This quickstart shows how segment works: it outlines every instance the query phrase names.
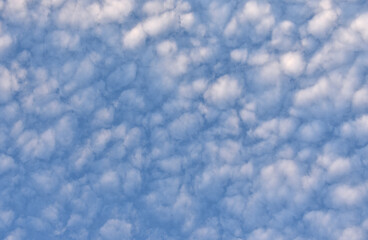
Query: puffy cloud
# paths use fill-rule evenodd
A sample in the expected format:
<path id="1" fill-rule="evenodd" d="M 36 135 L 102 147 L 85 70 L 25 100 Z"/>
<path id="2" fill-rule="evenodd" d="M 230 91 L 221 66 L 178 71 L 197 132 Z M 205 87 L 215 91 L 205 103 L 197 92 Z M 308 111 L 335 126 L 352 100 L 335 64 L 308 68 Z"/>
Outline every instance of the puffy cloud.
<path id="1" fill-rule="evenodd" d="M 356 187 L 345 185 L 338 185 L 332 192 L 332 194 L 333 202 L 339 206 L 353 206 L 359 204 L 363 199 L 366 193 L 365 194 L 364 186 L 362 190 L 358 187 Z"/>
<path id="2" fill-rule="evenodd" d="M 53 33 L 51 38 L 56 47 L 61 47 L 66 49 L 75 50 L 79 45 L 80 40 L 78 35 L 72 35 L 69 33 L 65 31 L 56 31 Z"/>
<path id="3" fill-rule="evenodd" d="M 311 142 L 316 142 L 321 141 L 326 133 L 327 127 L 321 122 L 315 121 L 301 126 L 300 129 L 300 138 L 302 141 Z"/>
<path id="4" fill-rule="evenodd" d="M 100 229 L 100 233 L 104 240 L 105 239 L 131 239 L 131 233 L 132 225 L 123 220 L 115 219 L 109 219 Z"/>
<path id="5" fill-rule="evenodd" d="M 200 116 L 194 114 L 184 113 L 184 114 L 170 124 L 169 127 L 170 132 L 174 139 L 185 139 L 192 136 L 200 129 L 202 120 Z"/>
<path id="6" fill-rule="evenodd" d="M 0 173 L 2 174 L 7 172 L 16 167 L 16 165 L 13 158 L 9 156 L 3 154 L 1 155 L 0 156 Z"/>
<path id="7" fill-rule="evenodd" d="M 118 0 L 105 0 L 101 2 L 86 1 L 84 0 L 80 2 L 68 1 L 63 4 L 58 16 L 58 22 L 63 25 L 70 25 L 73 27 L 77 27 L 86 28 L 91 27 L 95 24 L 103 24 L 107 23 L 114 22 L 122 23 L 125 19 L 132 11 L 134 7 L 134 2 L 130 0 L 116 1 Z"/>
<path id="8" fill-rule="evenodd" d="M 168 29 L 176 24 L 177 17 L 174 12 L 166 12 L 159 16 L 155 16 L 148 19 L 144 22 L 142 26 L 144 30 L 147 34 L 151 36 L 155 36 L 160 34 L 168 30 Z"/>
<path id="9" fill-rule="evenodd" d="M 106 172 L 101 176 L 100 181 L 101 188 L 106 189 L 115 189 L 118 187 L 119 183 L 119 178 L 116 172 L 111 171 L 107 171 L 109 172 Z"/>
<path id="10" fill-rule="evenodd" d="M 242 9 L 227 23 L 224 33 L 226 37 L 232 38 L 237 37 L 243 35 L 244 31 L 240 30 L 242 25 L 248 25 L 247 29 L 252 32 L 252 36 L 250 36 L 256 43 L 268 35 L 275 22 L 275 19 L 272 13 L 271 9 L 271 5 L 266 2 L 247 1 L 244 5 Z"/>
<path id="11" fill-rule="evenodd" d="M 313 17 L 308 23 L 308 31 L 313 35 L 319 37 L 325 37 L 334 25 L 338 17 L 338 13 L 336 11 L 332 10 L 324 10 Z"/>
<path id="12" fill-rule="evenodd" d="M 283 50 L 291 49 L 293 48 L 296 41 L 295 40 L 295 34 L 296 36 L 295 29 L 295 25 L 293 22 L 289 21 L 288 20 L 280 22 L 277 27 L 273 30 L 272 34 L 272 38 L 271 45 L 278 49 Z"/>
<path id="13" fill-rule="evenodd" d="M 13 76 L 9 71 L 8 69 L 4 67 L 0 67 L 0 102 L 3 102 L 1 103 L 8 101 L 12 96 L 18 89 L 19 87 L 18 82 L 16 76 Z"/>
<path id="14" fill-rule="evenodd" d="M 196 230 L 193 234 L 190 239 L 200 239 L 198 240 L 207 239 L 219 239 L 219 237 L 217 231 L 213 228 L 204 227 Z"/>
<path id="15" fill-rule="evenodd" d="M 0 239 L 291 239 L 301 240 L 310 239 L 366 239 L 368 232 L 366 167 L 368 150 L 367 29 L 367 6 L 360 0 L 284 1 L 158 0 L 141 1 L 123 0 L 8 0 L 0 2 Z"/>
<path id="16" fill-rule="evenodd" d="M 358 144 L 366 144 L 368 140 L 367 138 L 368 134 L 368 129 L 367 125 L 368 119 L 368 115 L 364 115 L 354 120 L 350 121 L 343 124 L 341 128 L 341 134 L 353 140 L 357 141 Z"/>
<path id="17" fill-rule="evenodd" d="M 0 54 L 4 52 L 12 45 L 13 41 L 12 37 L 4 31 L 3 27 L 0 23 Z"/>
<path id="18" fill-rule="evenodd" d="M 236 79 L 228 75 L 226 75 L 217 79 L 208 89 L 205 93 L 204 96 L 207 101 L 211 104 L 213 104 L 218 107 L 223 108 L 227 106 L 227 105 L 231 105 L 235 103 L 236 100 L 240 95 L 242 91 L 241 86 Z"/>
<path id="19" fill-rule="evenodd" d="M 343 230 L 341 237 L 340 235 L 339 240 L 343 240 L 347 239 L 356 240 L 364 239 L 365 234 L 362 229 L 361 229 L 357 227 L 350 227 Z"/>
<path id="20" fill-rule="evenodd" d="M 366 110 L 368 102 L 368 88 L 366 87 L 362 87 L 361 89 L 357 90 L 354 94 L 352 101 L 353 107 L 359 111 L 364 110 L 362 111 Z"/>
<path id="21" fill-rule="evenodd" d="M 186 13 L 181 15 L 180 16 L 180 26 L 184 28 L 185 29 L 190 30 L 190 29 L 193 25 L 195 22 L 195 17 L 193 13 Z"/>
<path id="22" fill-rule="evenodd" d="M 281 65 L 284 72 L 288 75 L 295 76 L 299 76 L 303 72 L 305 65 L 303 58 L 300 53 L 296 52 L 289 52 L 281 56 Z"/>
<path id="23" fill-rule="evenodd" d="M 144 42 L 146 38 L 146 34 L 142 26 L 142 24 L 138 24 L 128 32 L 125 34 L 122 40 L 124 47 L 129 48 L 134 48 L 140 45 Z"/>
<path id="24" fill-rule="evenodd" d="M 363 13 L 360 15 L 352 22 L 351 27 L 351 28 L 359 33 L 366 42 L 368 39 L 368 32 L 366 28 L 364 28 L 364 23 L 367 21 L 368 17 L 368 13 Z"/>
<path id="25" fill-rule="evenodd" d="M 232 59 L 233 60 L 237 62 L 243 63 L 246 62 L 248 53 L 246 49 L 236 49 L 230 52 L 232 53 L 230 55 Z"/>
<path id="26" fill-rule="evenodd" d="M 5 239 L 8 240 L 19 240 L 24 239 L 25 235 L 26 235 L 24 230 L 23 230 L 19 228 L 16 229 L 7 235 Z"/>

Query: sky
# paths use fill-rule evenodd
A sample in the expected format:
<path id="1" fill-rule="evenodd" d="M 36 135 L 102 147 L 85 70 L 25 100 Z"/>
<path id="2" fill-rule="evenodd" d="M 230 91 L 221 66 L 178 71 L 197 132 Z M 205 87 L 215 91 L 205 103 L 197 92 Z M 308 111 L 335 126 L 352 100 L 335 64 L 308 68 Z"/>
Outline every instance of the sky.
<path id="1" fill-rule="evenodd" d="M 0 0 L 0 239 L 11 240 L 75 239 L 120 240 L 368 240 L 368 2 L 364 0 L 104 0 Z"/>

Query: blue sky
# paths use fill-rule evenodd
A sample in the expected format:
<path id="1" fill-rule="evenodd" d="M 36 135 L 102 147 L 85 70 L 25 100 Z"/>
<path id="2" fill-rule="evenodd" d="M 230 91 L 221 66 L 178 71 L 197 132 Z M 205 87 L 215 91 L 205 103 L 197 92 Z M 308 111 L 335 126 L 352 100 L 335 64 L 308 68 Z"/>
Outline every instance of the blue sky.
<path id="1" fill-rule="evenodd" d="M 368 3 L 363 0 L 282 0 L 278 1 L 172 0 L 0 0 L 0 239 L 13 240 L 27 239 L 186 240 L 363 240 L 368 238 L 368 183 L 367 178 L 368 148 Z"/>

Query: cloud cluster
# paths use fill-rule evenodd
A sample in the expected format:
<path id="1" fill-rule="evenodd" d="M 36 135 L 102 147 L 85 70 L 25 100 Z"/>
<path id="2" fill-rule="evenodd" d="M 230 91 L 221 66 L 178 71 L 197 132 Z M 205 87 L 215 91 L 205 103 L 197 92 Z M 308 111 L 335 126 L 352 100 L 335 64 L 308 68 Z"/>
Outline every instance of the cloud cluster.
<path id="1" fill-rule="evenodd" d="M 0 0 L 0 238 L 8 240 L 33 239 L 252 239 L 256 240 L 291 239 L 363 240 L 368 238 L 368 183 L 366 177 L 368 149 L 368 5 L 363 1 L 305 0 L 291 1 L 159 0 L 143 1 L 121 0 Z"/>

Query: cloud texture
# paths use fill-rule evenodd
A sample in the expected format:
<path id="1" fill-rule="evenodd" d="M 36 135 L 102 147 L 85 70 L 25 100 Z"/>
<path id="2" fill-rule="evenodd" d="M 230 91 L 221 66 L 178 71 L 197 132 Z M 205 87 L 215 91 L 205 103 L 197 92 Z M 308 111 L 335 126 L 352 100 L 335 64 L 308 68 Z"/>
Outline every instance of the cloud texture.
<path id="1" fill-rule="evenodd" d="M 368 183 L 367 179 L 368 159 L 368 3 L 362 0 L 335 1 L 331 0 L 230 1 L 220 0 L 154 0 L 150 1 L 116 0 L 0 0 L 0 238 L 8 240 L 33 239 L 156 239 L 303 240 L 311 239 L 342 240 L 363 240 L 368 238 Z"/>

